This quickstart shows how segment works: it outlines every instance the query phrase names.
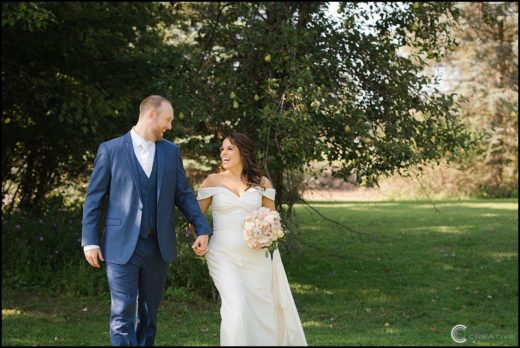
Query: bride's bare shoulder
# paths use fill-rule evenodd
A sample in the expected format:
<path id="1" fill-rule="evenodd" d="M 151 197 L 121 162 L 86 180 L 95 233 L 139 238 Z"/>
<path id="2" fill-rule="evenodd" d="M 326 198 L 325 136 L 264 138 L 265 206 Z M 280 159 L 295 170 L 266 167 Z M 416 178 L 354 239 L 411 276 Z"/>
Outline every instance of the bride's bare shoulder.
<path id="1" fill-rule="evenodd" d="M 211 174 L 203 181 L 199 187 L 201 188 L 208 187 L 213 187 L 218 186 L 218 184 L 220 181 L 220 174 L 218 173 L 215 173 Z"/>

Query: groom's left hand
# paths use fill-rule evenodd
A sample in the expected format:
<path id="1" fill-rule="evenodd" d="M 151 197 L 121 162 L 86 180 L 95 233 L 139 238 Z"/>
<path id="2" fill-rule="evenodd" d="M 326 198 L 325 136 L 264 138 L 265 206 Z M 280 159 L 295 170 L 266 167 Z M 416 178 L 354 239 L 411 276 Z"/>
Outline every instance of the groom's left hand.
<path id="1" fill-rule="evenodd" d="M 203 256 L 208 250 L 208 244 L 209 236 L 207 235 L 202 235 L 198 236 L 194 243 L 193 242 L 192 248 L 195 254 L 199 256 Z"/>

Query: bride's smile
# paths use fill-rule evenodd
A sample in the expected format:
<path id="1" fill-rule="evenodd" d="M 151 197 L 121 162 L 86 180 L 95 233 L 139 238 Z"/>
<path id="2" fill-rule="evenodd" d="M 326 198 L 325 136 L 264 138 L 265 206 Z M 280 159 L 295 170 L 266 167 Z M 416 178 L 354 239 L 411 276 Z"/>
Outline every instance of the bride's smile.
<path id="1" fill-rule="evenodd" d="M 222 168 L 227 169 L 237 166 L 237 165 L 241 164 L 241 160 L 239 150 L 238 152 L 237 146 L 232 144 L 228 139 L 225 139 L 220 150 L 220 156 L 222 163 Z"/>

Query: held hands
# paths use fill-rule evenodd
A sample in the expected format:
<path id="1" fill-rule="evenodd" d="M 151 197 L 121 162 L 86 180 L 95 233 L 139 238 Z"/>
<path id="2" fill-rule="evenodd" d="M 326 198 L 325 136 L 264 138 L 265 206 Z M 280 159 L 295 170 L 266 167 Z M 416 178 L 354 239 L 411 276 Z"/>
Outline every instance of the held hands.
<path id="1" fill-rule="evenodd" d="M 201 235 L 196 238 L 196 239 L 192 246 L 192 248 L 195 254 L 199 256 L 203 256 L 208 250 L 208 244 L 209 236 L 207 235 Z"/>
<path id="2" fill-rule="evenodd" d="M 86 260 L 91 266 L 96 268 L 100 268 L 100 266 L 98 260 L 104 261 L 100 248 L 98 248 L 94 249 L 88 250 L 84 252 Z"/>
<path id="3" fill-rule="evenodd" d="M 208 243 L 209 237 L 208 235 L 204 235 L 198 236 L 196 235 L 194 226 L 192 224 L 188 224 L 188 229 L 192 236 L 196 239 L 192 246 L 192 248 L 195 254 L 199 256 L 203 256 L 208 250 Z"/>

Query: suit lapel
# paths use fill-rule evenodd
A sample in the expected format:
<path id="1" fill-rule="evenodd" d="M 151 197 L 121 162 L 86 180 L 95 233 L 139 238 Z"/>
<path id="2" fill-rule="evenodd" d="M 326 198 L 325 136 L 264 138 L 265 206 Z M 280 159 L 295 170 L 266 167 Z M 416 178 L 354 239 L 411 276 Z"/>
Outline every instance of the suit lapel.
<path id="1" fill-rule="evenodd" d="M 135 157 L 133 146 L 130 134 L 130 132 L 128 132 L 125 136 L 124 143 L 123 141 L 124 147 L 124 151 L 127 158 L 128 163 L 128 167 L 130 168 L 133 181 L 137 192 L 141 201 L 142 202 L 144 201 L 143 200 L 141 196 L 139 183 L 137 169 L 133 162 L 135 162 L 133 157 Z"/>

